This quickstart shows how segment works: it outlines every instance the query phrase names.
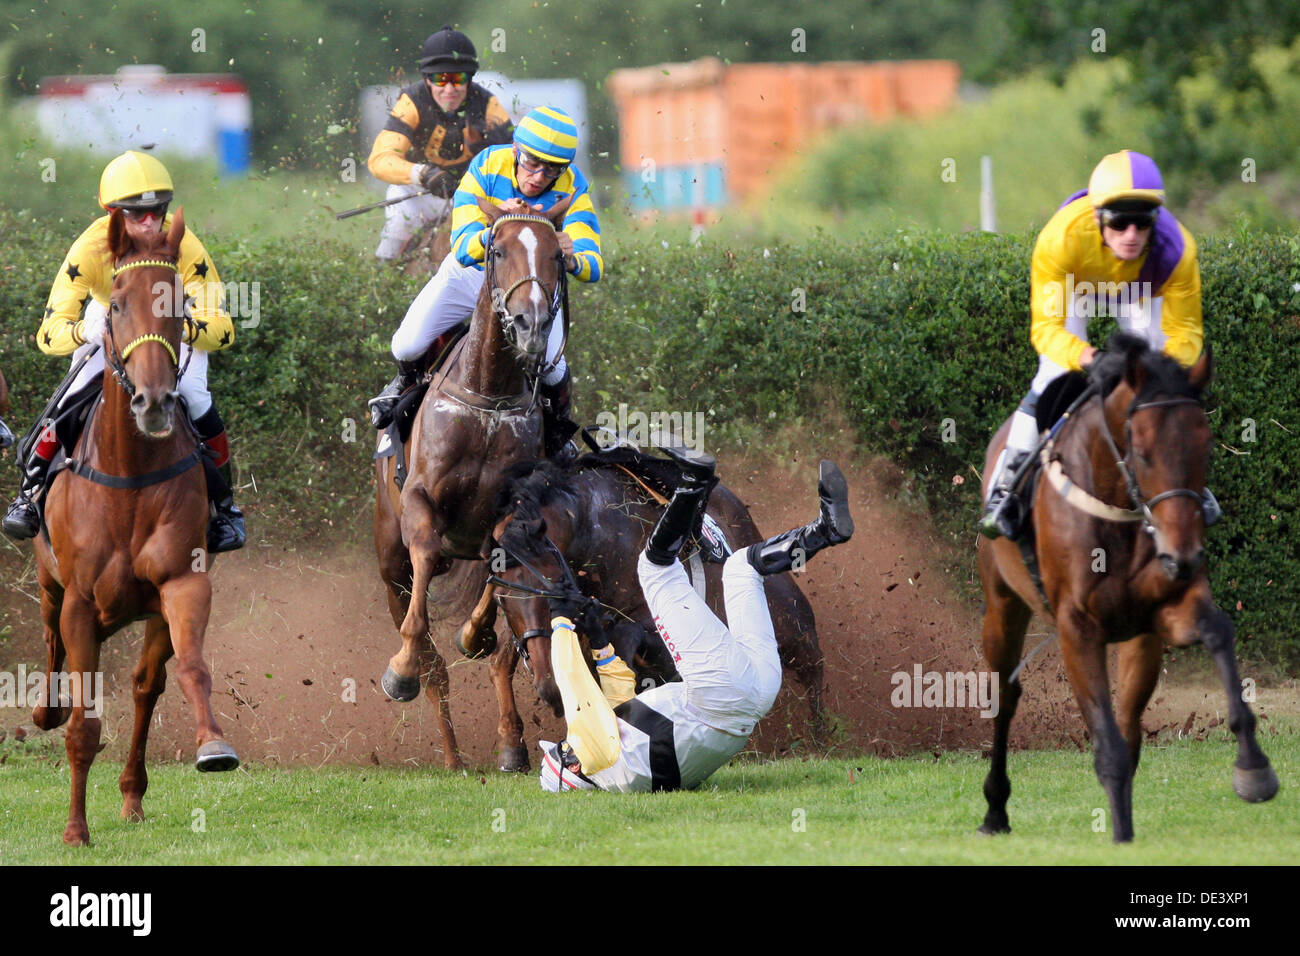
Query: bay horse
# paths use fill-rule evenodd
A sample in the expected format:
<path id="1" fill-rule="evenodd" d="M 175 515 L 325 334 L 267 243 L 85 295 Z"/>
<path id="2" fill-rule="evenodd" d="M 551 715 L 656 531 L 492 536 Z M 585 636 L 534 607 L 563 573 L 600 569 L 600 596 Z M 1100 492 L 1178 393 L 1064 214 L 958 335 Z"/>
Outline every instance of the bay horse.
<path id="1" fill-rule="evenodd" d="M 546 598 L 518 591 L 518 585 L 544 590 L 539 573 L 553 583 L 576 579 L 581 590 L 614 611 L 615 623 L 610 635 L 616 649 L 638 674 L 638 691 L 676 676 L 676 671 L 656 630 L 637 577 L 637 560 L 679 476 L 679 467 L 666 459 L 646 459 L 661 467 L 657 482 L 601 462 L 600 456 L 586 456 L 569 470 L 548 462 L 524 462 L 512 468 L 499 497 L 494 539 L 501 549 L 494 564 L 502 581 L 515 587 L 497 588 L 496 597 L 514 637 L 493 655 L 492 668 L 499 709 L 499 769 L 525 771 L 530 767 L 511 681 L 522 647 L 538 697 L 563 717 L 561 698 L 550 668 L 550 612 Z M 764 579 L 783 668 L 792 671 L 806 695 L 815 741 L 822 738 L 823 663 L 812 608 L 789 572 Z M 735 549 L 763 539 L 745 505 L 724 485 L 716 485 L 706 510 Z M 702 587 L 710 609 L 725 621 L 721 564 L 692 560 L 686 562 L 697 589 Z"/>
<path id="2" fill-rule="evenodd" d="M 390 660 L 381 684 L 389 698 L 408 702 L 418 696 L 422 678 L 427 678 L 426 692 L 436 709 L 447 769 L 461 767 L 450 714 L 446 665 L 429 634 L 429 586 L 433 576 L 447 573 L 458 562 L 479 560 L 492 526 L 494 500 L 506 468 L 520 459 L 536 458 L 542 451 L 542 420 L 535 393 L 527 388 L 528 375 L 536 381 L 545 357 L 550 330 L 565 295 L 563 257 L 556 235 L 570 203 L 566 198 L 542 215 L 504 214 L 486 199 L 478 201 L 489 221 L 484 280 L 467 333 L 435 373 L 414 420 L 411 438 L 401 453 L 410 473 L 400 489 L 395 481 L 396 456 L 377 460 L 374 534 L 380 572 L 385 585 L 390 613 L 402 637 L 402 647 Z"/>
<path id="3" fill-rule="evenodd" d="M 1133 336 L 1115 335 L 1090 368 L 1090 386 L 1058 428 L 1044 451 L 1045 471 L 1037 484 L 1031 517 L 1042 590 L 1038 590 L 1016 542 L 980 538 L 977 557 L 986 604 L 983 626 L 983 654 L 999 678 L 1001 707 L 995 725 L 991 767 L 983 787 L 988 806 L 981 833 L 1008 833 L 1006 752 L 1009 729 L 1021 691 L 1018 674 L 1025 631 L 1033 610 L 1055 622 L 1067 673 L 1093 744 L 1095 771 L 1109 799 L 1114 842 L 1133 840 L 1132 787 L 1142 744 L 1141 716 L 1157 684 L 1164 646 L 1206 645 L 1228 697 L 1229 726 L 1238 740 L 1232 788 L 1244 801 L 1268 801 L 1278 790 L 1278 779 L 1255 739 L 1255 717 L 1243 699 L 1235 658 L 1233 622 L 1213 601 L 1204 560 L 1204 522 L 1200 494 L 1205 485 L 1212 433 L 1200 398 L 1213 373 L 1208 350 L 1188 371 Z M 1113 713 L 1107 669 L 1107 646 L 1118 643 L 1119 719 Z M 986 482 L 1009 431 L 1009 420 L 995 436 L 986 456 Z"/>
<path id="4" fill-rule="evenodd" d="M 111 300 L 103 334 L 103 348 L 116 384 L 105 382 L 103 396 L 75 447 L 70 466 L 56 475 L 45 496 L 44 515 L 48 534 L 35 539 L 45 639 L 48 653 L 47 686 L 32 714 L 35 725 L 48 731 L 68 721 L 65 744 L 71 779 L 71 809 L 63 840 L 72 846 L 90 843 L 84 805 L 89 770 L 100 744 L 99 700 L 91 700 L 84 675 L 98 674 L 101 642 L 121 628 L 143 617 L 147 625 L 141 656 L 132 674 L 135 720 L 130 750 L 119 784 L 123 797 L 122 818 L 143 820 L 142 799 L 147 787 L 145 755 L 150 720 L 166 681 L 165 662 L 175 653 L 178 680 L 192 708 L 197 726 L 197 770 L 225 772 L 240 762 L 214 719 L 210 703 L 211 675 L 202 655 L 211 602 L 211 587 L 204 550 L 209 512 L 201 450 L 177 401 L 184 306 L 172 292 L 185 225 L 179 209 L 168 231 L 138 241 L 129 235 L 121 210 L 111 212 L 107 245 L 114 264 Z M 70 703 L 51 693 L 53 680 L 66 666 L 74 691 Z"/>

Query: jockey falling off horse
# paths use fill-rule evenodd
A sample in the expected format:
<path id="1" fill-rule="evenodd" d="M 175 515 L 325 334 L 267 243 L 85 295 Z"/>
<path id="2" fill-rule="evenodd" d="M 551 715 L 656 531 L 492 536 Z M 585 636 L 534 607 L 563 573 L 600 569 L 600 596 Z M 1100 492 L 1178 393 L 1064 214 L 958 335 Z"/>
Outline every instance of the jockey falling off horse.
<path id="1" fill-rule="evenodd" d="M 208 551 L 216 553 L 242 548 L 247 538 L 243 518 L 232 497 L 227 431 L 207 386 L 208 353 L 228 347 L 234 340 L 233 323 L 224 306 L 224 289 L 210 255 L 195 234 L 187 228 L 180 247 L 177 267 L 186 298 L 193 303 L 183 339 L 179 365 L 186 370 L 177 385 L 200 440 L 206 443 L 214 458 L 205 457 L 208 493 L 214 513 L 208 527 Z M 69 249 L 53 284 L 36 341 L 43 352 L 56 356 L 73 355 L 73 369 L 85 359 L 64 394 L 71 399 L 105 369 L 105 358 L 100 344 L 113 282 L 113 263 L 107 239 L 110 216 L 104 215 L 89 226 Z M 140 236 L 168 230 L 171 220 L 166 211 L 174 193 L 172 178 L 163 164 L 151 155 L 129 150 L 111 161 L 102 172 L 98 198 L 103 209 L 121 209 L 128 233 Z M 3 520 L 3 530 L 14 539 L 34 538 L 41 528 L 35 498 L 42 488 L 60 443 L 49 428 L 34 442 L 25 463 L 20 491 Z"/>
<path id="2" fill-rule="evenodd" d="M 396 258 L 417 228 L 445 219 L 451 204 L 451 196 L 472 158 L 487 146 L 510 143 L 514 129 L 508 113 L 494 96 L 471 80 L 479 67 L 475 47 L 465 35 L 447 26 L 425 40 L 419 65 L 423 79 L 403 89 L 382 131 L 377 136 L 367 163 L 371 174 L 390 184 L 385 198 L 415 197 L 386 207 L 386 221 L 375 256 L 388 261 Z"/>
<path id="3" fill-rule="evenodd" d="M 478 205 L 480 198 L 496 204 L 507 214 L 538 214 L 568 200 L 561 229 L 556 233 L 567 273 L 582 282 L 598 282 L 603 269 L 599 224 L 584 175 L 572 164 L 577 148 L 577 127 L 567 113 L 555 107 L 538 107 L 530 111 L 515 130 L 513 145 L 485 148 L 471 163 L 454 196 L 452 250 L 410 306 L 391 343 L 401 372 L 370 404 L 372 421 L 378 427 L 386 426 L 398 397 L 424 374 L 422 360 L 436 338 L 472 316 L 485 277 L 483 263 L 490 229 L 486 215 Z M 555 457 L 577 428 L 569 418 L 571 377 L 561 351 L 564 339 L 564 316 L 558 313 L 553 322 L 542 375 L 545 445 L 547 457 Z"/>
<path id="4" fill-rule="evenodd" d="M 845 478 L 833 462 L 821 462 L 818 486 L 820 513 L 812 523 L 750 546 L 727 557 L 722 575 L 727 624 L 719 620 L 694 588 L 678 555 L 704 513 L 716 464 L 710 455 L 678 449 L 669 452 L 683 466 L 679 484 L 638 560 L 638 578 L 657 629 L 682 678 L 634 696 L 635 676 L 603 636 L 588 628 L 589 641 L 600 684 L 592 678 L 574 631 L 574 622 L 586 619 L 582 593 L 552 599 L 552 663 L 564 706 L 568 736 L 558 745 L 542 741 L 541 788 L 554 793 L 586 789 L 638 792 L 695 788 L 745 746 L 759 721 L 771 710 L 781 687 L 782 667 L 762 577 L 799 568 L 818 551 L 848 541 L 854 530 Z"/>
<path id="5" fill-rule="evenodd" d="M 988 537 L 1017 537 L 1025 513 L 1013 486 L 1040 440 L 1035 414 L 1039 398 L 1050 383 L 1068 371 L 1082 371 L 1092 362 L 1097 350 L 1086 342 L 1088 318 L 1112 313 L 1122 330 L 1143 338 L 1186 368 L 1196 363 L 1203 346 L 1201 287 L 1195 242 L 1189 232 L 1164 207 L 1163 179 L 1153 159 L 1126 149 L 1103 158 L 1092 173 L 1087 189 L 1070 196 L 1040 233 L 1032 256 L 1031 340 L 1040 357 L 1037 374 L 1014 415 L 1004 450 L 998 460 L 979 530 Z M 1207 488 L 1204 497 L 1206 524 L 1216 520 L 1219 508 Z"/>

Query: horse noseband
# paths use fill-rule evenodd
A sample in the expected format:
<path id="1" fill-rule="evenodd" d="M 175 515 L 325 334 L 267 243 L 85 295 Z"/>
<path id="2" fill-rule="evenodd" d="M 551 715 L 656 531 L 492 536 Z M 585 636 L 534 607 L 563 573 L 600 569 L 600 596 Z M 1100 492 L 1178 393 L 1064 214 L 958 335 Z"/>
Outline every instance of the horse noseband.
<path id="1" fill-rule="evenodd" d="M 1165 491 L 1149 499 L 1143 494 L 1130 462 L 1133 451 L 1131 436 L 1131 417 L 1138 411 L 1149 408 L 1193 404 L 1199 407 L 1201 403 L 1194 398 L 1181 397 L 1135 404 L 1130 407 L 1125 422 L 1125 440 L 1127 448 L 1122 457 L 1108 428 L 1104 424 L 1105 419 L 1103 407 L 1103 434 L 1115 456 L 1116 463 L 1124 479 L 1132 504 L 1143 513 L 1142 524 L 1144 532 L 1154 537 L 1157 529 L 1152 509 L 1159 503 L 1172 497 L 1190 497 L 1201 503 L 1202 495 L 1191 488 L 1177 488 Z"/>
<path id="2" fill-rule="evenodd" d="M 120 387 L 133 399 L 136 394 L 136 388 L 125 368 L 125 363 L 136 348 L 145 343 L 154 342 L 163 346 L 171 358 L 173 365 L 177 370 L 176 386 L 187 368 L 193 353 L 192 348 L 183 365 L 179 360 L 176 351 L 165 337 L 156 333 L 147 333 L 137 337 L 120 350 L 116 344 L 112 322 L 111 305 L 105 314 L 105 328 L 108 333 L 110 348 L 107 360 Z M 178 263 L 171 259 L 150 259 L 146 258 L 115 266 L 112 273 L 114 280 L 122 273 L 131 269 L 149 267 L 170 269 L 179 275 Z M 187 326 L 193 325 L 187 309 L 178 319 Z"/>

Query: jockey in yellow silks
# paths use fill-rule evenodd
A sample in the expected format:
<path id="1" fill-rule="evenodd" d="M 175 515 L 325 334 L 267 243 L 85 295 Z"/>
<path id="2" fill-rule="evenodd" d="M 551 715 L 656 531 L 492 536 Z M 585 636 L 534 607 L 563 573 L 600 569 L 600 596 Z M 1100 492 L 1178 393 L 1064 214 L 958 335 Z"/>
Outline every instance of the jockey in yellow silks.
<path id="1" fill-rule="evenodd" d="M 234 504 L 230 482 L 229 447 L 225 427 L 207 385 L 208 353 L 228 347 L 234 340 L 234 325 L 224 303 L 224 289 L 212 258 L 195 233 L 187 228 L 181 243 L 177 268 L 191 307 L 179 357 L 185 371 L 177 385 L 198 434 L 215 455 L 207 484 L 214 511 L 208 530 L 208 551 L 216 553 L 243 548 L 246 535 L 242 513 Z M 73 367 L 81 366 L 64 394 L 72 397 L 105 369 L 104 355 L 100 343 L 113 280 L 113 264 L 107 238 L 110 215 L 95 220 L 72 244 L 56 275 L 36 338 L 40 350 L 54 356 L 73 355 Z M 146 153 L 129 150 L 111 161 L 102 172 L 98 198 L 103 209 L 121 209 L 128 233 L 166 231 L 172 222 L 167 210 L 174 193 L 172 178 L 162 162 Z M 4 532 L 17 539 L 32 538 L 39 532 L 40 518 L 33 498 L 42 487 L 58 444 L 52 435 L 44 435 L 32 445 L 28 461 L 20 463 L 24 473 L 20 492 L 3 519 Z"/>
<path id="2" fill-rule="evenodd" d="M 1041 231 L 1034 249 L 1031 268 L 1031 340 L 1040 357 L 1037 375 L 1013 417 L 1005 449 L 997 460 L 979 530 L 988 536 L 1016 537 L 1024 511 L 1012 488 L 1013 478 L 1040 441 L 1035 414 L 1039 397 L 1051 382 L 1068 371 L 1084 371 L 1097 352 L 1086 340 L 1089 317 L 1111 314 L 1123 331 L 1146 339 L 1151 346 L 1189 368 L 1200 356 L 1203 346 L 1201 284 L 1194 238 L 1164 207 L 1163 177 L 1152 158 L 1126 149 L 1103 158 L 1090 177 L 1088 188 L 1069 197 Z M 1206 523 L 1217 519 L 1217 504 L 1205 490 Z"/>

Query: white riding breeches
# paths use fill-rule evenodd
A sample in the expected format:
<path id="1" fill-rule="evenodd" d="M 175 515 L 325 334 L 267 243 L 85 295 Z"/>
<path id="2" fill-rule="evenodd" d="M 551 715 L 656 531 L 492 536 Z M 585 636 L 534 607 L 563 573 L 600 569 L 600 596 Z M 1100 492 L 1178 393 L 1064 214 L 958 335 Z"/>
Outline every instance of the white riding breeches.
<path id="1" fill-rule="evenodd" d="M 390 200 L 408 196 L 412 198 L 384 207 L 386 217 L 376 254 L 379 259 L 395 259 L 405 244 L 416 231 L 426 225 L 445 220 L 450 213 L 452 200 L 427 194 L 421 196 L 422 186 L 391 184 L 387 189 L 385 198 Z"/>
<path id="2" fill-rule="evenodd" d="M 452 253 L 445 257 L 438 270 L 412 302 L 402 322 L 392 338 L 392 353 L 397 360 L 410 362 L 417 361 L 425 354 L 438 336 L 472 317 L 485 279 L 484 270 L 462 266 Z M 561 309 L 552 322 L 546 352 L 546 363 L 554 362 L 563 345 L 564 316 Z M 557 385 L 562 380 L 568 366 L 561 355 L 555 367 L 542 378 L 546 385 Z"/>

